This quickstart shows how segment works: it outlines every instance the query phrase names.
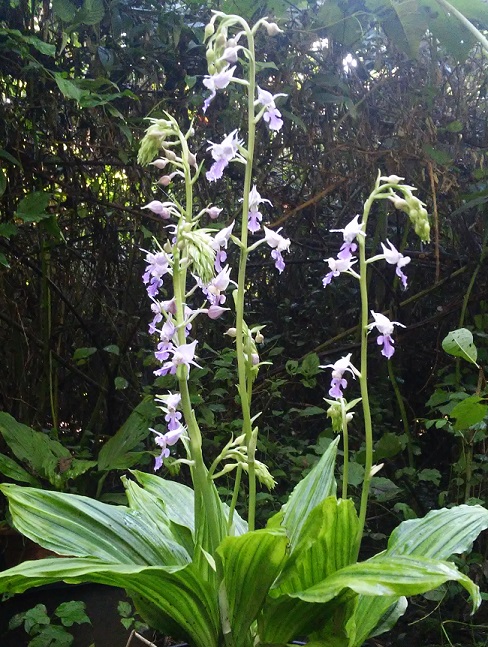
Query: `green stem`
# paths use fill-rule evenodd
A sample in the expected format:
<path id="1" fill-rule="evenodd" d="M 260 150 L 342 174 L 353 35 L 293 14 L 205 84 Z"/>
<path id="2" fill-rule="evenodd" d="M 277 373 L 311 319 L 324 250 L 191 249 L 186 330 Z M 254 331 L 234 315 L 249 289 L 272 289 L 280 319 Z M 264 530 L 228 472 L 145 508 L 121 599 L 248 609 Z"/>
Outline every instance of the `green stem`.
<path id="1" fill-rule="evenodd" d="M 342 419 L 343 443 L 344 458 L 343 467 L 342 490 L 342 499 L 345 500 L 347 499 L 348 484 L 349 460 L 349 442 L 348 435 L 347 414 L 344 399 L 341 399 Z"/>
<path id="2" fill-rule="evenodd" d="M 242 466 L 239 464 L 236 470 L 236 474 L 232 498 L 229 509 L 228 522 L 227 529 L 229 533 L 233 523 L 233 518 L 235 509 L 237 502 L 239 492 L 242 473 Z"/>
<path id="3" fill-rule="evenodd" d="M 369 313 L 367 281 L 367 273 L 365 239 L 362 235 L 357 237 L 359 252 L 361 311 L 361 348 L 360 375 L 359 379 L 361 391 L 365 438 L 365 466 L 364 477 L 361 495 L 357 541 L 358 554 L 365 524 L 371 477 L 371 470 L 373 462 L 373 439 L 371 414 L 367 381 L 367 342 Z M 363 214 L 363 228 L 366 230 L 368 216 L 376 196 L 376 191 L 373 192 L 365 203 Z"/>
<path id="4" fill-rule="evenodd" d="M 256 492 L 255 453 L 255 446 L 252 442 L 251 404 L 247 386 L 247 362 L 252 360 L 244 356 L 244 301 L 246 272 L 248 253 L 247 245 L 248 237 L 247 223 L 249 207 L 249 197 L 252 179 L 252 164 L 255 142 L 254 103 L 255 91 L 255 78 L 256 70 L 255 65 L 254 36 L 246 25 L 245 31 L 248 39 L 249 61 L 248 110 L 248 134 L 247 157 L 243 190 L 242 222 L 241 227 L 241 249 L 238 274 L 236 304 L 236 347 L 238 375 L 238 392 L 240 397 L 243 420 L 243 431 L 245 435 L 248 452 L 248 472 L 249 486 L 248 509 L 248 522 L 249 530 L 254 530 L 255 524 Z"/>
<path id="5" fill-rule="evenodd" d="M 413 439 L 408 422 L 406 408 L 400 391 L 391 360 L 387 361 L 389 378 L 395 394 L 401 417 L 404 433 L 407 438 L 407 447 L 408 463 L 410 468 L 415 468 L 415 463 L 413 451 Z"/>
<path id="6" fill-rule="evenodd" d="M 486 52 L 488 52 L 488 41 L 478 29 L 459 11 L 450 3 L 446 0 L 437 0 L 437 3 L 441 5 L 445 10 L 455 16 L 463 25 L 478 41 Z"/>

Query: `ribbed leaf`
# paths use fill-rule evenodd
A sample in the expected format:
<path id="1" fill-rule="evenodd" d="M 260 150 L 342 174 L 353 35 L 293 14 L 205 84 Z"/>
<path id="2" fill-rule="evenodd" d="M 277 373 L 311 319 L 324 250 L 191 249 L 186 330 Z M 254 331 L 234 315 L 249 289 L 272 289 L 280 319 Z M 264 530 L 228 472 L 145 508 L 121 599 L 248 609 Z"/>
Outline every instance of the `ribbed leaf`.
<path id="1" fill-rule="evenodd" d="M 441 559 L 446 559 L 453 554 L 458 554 L 470 550 L 472 543 L 482 531 L 488 529 L 488 510 L 480 506 L 461 505 L 450 509 L 445 508 L 429 512 L 424 518 L 404 521 L 394 530 L 390 537 L 386 553 L 391 556 L 396 555 L 413 555 Z"/>
<path id="2" fill-rule="evenodd" d="M 68 583 L 92 582 L 125 588 L 129 595 L 134 594 L 139 601 L 146 601 L 151 605 L 160 609 L 163 616 L 170 616 L 173 620 L 173 626 L 179 626 L 181 637 L 187 639 L 195 647 L 218 647 L 218 612 L 216 600 L 216 592 L 200 579 L 193 565 L 166 568 L 116 564 L 107 564 L 100 560 L 69 558 L 59 558 L 24 562 L 19 566 L 0 573 L 0 592 L 19 593 L 29 588 L 62 580 Z"/>
<path id="3" fill-rule="evenodd" d="M 336 493 L 336 483 L 334 473 L 335 461 L 339 436 L 330 445 L 319 461 L 304 479 L 300 481 L 294 489 L 283 509 L 284 513 L 283 524 L 286 530 L 293 550 L 297 542 L 302 527 L 311 511 L 324 499 Z"/>
<path id="4" fill-rule="evenodd" d="M 488 527 L 488 511 L 480 506 L 461 505 L 450 509 L 443 509 L 431 512 L 421 519 L 408 520 L 400 524 L 393 532 L 389 539 L 387 552 L 382 555 L 394 556 L 407 555 L 431 558 L 446 559 L 455 554 L 467 551 L 480 533 Z M 401 616 L 406 607 L 398 607 L 398 598 L 374 598 L 360 596 L 356 613 L 358 631 L 357 640 L 351 645 L 358 647 L 370 636 L 379 634 L 379 625 L 383 623 L 385 614 L 396 613 L 396 617 L 390 616 L 390 628 L 394 624 L 393 620 Z"/>
<path id="5" fill-rule="evenodd" d="M 194 494 L 192 489 L 180 483 L 164 479 L 156 475 L 137 471 L 132 471 L 132 473 L 140 484 L 148 491 L 165 503 L 167 516 L 175 523 L 189 528 L 194 534 Z M 233 526 L 235 535 L 241 535 L 247 532 L 247 523 L 234 511 L 234 522 Z M 226 504 L 222 504 L 225 516 L 227 519 L 229 507 Z"/>
<path id="6" fill-rule="evenodd" d="M 289 593 L 305 590 L 324 579 L 336 571 L 356 561 L 358 522 L 357 514 L 352 500 L 337 500 L 334 495 L 326 498 L 311 511 L 302 529 L 294 551 L 287 561 L 277 582 L 270 593 L 274 597 Z"/>
<path id="7" fill-rule="evenodd" d="M 467 576 L 463 574 L 450 562 L 416 557 L 390 557 L 386 555 L 382 555 L 372 560 L 351 565 L 338 571 L 323 581 L 306 590 L 291 595 L 306 601 L 318 603 L 327 602 L 348 589 L 363 595 L 376 596 L 408 596 L 423 593 L 439 586 L 449 580 L 458 581 L 471 595 L 474 610 L 478 607 L 481 601 L 479 589 Z"/>
<path id="8" fill-rule="evenodd" d="M 41 487 L 41 483 L 15 461 L 9 457 L 3 454 L 0 454 L 0 473 L 7 477 L 18 482 L 27 483 L 33 486 Z"/>
<path id="9" fill-rule="evenodd" d="M 224 598 L 222 606 L 228 615 L 229 627 L 235 647 L 241 647 L 249 642 L 248 631 L 261 609 L 269 589 L 278 574 L 286 555 L 288 540 L 284 532 L 265 530 L 257 530 L 238 537 L 228 537 L 224 539 L 217 552 L 221 559 L 224 577 L 222 594 Z"/>
<path id="10" fill-rule="evenodd" d="M 14 526 L 23 534 L 45 548 L 61 555 L 84 557 L 96 557 L 112 563 L 155 565 L 176 565 L 188 563 L 188 557 L 179 545 L 170 543 L 156 526 L 146 521 L 140 513 L 135 513 L 126 507 L 110 505 L 82 496 L 41 490 L 9 484 L 2 484 L 0 489 L 8 498 Z"/>
<path id="11" fill-rule="evenodd" d="M 159 499 L 130 480 L 122 476 L 122 481 L 124 485 L 130 509 L 136 514 L 141 516 L 146 522 L 155 527 L 156 531 L 164 536 L 166 542 L 179 552 L 181 551 L 184 563 L 190 562 L 193 554 L 194 546 L 191 534 L 188 528 L 175 524 L 171 521 L 166 513 L 164 504 Z M 175 542 L 180 546 L 173 546 Z"/>

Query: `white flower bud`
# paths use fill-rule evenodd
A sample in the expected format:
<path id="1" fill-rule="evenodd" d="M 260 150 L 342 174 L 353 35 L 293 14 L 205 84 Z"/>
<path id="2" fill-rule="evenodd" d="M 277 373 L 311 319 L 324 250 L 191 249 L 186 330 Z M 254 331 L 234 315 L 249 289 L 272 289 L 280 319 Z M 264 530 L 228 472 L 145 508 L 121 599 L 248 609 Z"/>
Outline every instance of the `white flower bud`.
<path id="1" fill-rule="evenodd" d="M 278 35 L 276 34 L 283 33 L 283 32 L 275 22 L 271 23 L 265 20 L 263 20 L 263 24 L 267 31 L 268 35 L 272 37 Z"/>
<path id="2" fill-rule="evenodd" d="M 257 332 L 255 336 L 255 342 L 259 344 L 262 344 L 264 341 L 264 337 L 262 333 L 261 332 Z"/>
<path id="3" fill-rule="evenodd" d="M 237 331 L 235 327 L 232 327 L 228 329 L 224 334 L 230 337 L 235 338 L 237 334 Z"/>

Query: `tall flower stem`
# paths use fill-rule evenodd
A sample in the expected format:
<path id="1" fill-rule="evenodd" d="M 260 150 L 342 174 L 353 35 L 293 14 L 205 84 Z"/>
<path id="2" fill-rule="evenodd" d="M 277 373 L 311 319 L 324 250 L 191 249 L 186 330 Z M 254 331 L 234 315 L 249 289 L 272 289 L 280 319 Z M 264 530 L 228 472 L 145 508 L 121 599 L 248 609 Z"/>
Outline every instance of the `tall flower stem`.
<path id="1" fill-rule="evenodd" d="M 365 456 L 364 477 L 361 494 L 357 543 L 358 554 L 365 524 L 371 477 L 371 470 L 373 462 L 373 438 L 371 414 L 367 381 L 367 343 L 369 312 L 367 280 L 367 269 L 366 260 L 365 237 L 358 236 L 360 279 L 361 313 L 361 350 L 360 373 L 359 381 L 360 385 L 364 423 L 365 443 Z M 375 198 L 379 182 L 365 204 L 363 214 L 363 228 L 366 229 L 368 217 Z"/>
<path id="2" fill-rule="evenodd" d="M 241 250 L 239 264 L 236 301 L 236 347 L 238 370 L 238 392 L 240 397 L 243 420 L 243 431 L 245 435 L 248 452 L 248 475 L 249 483 L 248 506 L 248 522 L 249 530 L 253 530 L 255 525 L 256 489 L 255 458 L 255 445 L 252 441 L 251 400 L 249 395 L 247 363 L 251 361 L 250 357 L 245 358 L 244 349 L 244 305 L 246 272 L 248 253 L 248 232 L 247 223 L 249 208 L 249 197 L 252 179 L 252 162 L 254 154 L 255 138 L 254 104 L 255 92 L 255 78 L 256 70 L 255 63 L 254 36 L 247 24 L 242 22 L 247 37 L 249 54 L 248 101 L 248 127 L 247 160 L 244 179 L 241 236 Z"/>
<path id="3" fill-rule="evenodd" d="M 191 472 L 195 495 L 195 528 L 203 528 L 207 523 L 209 544 L 202 547 L 212 554 L 220 543 L 218 516 L 215 498 L 212 491 L 212 483 L 208 476 L 208 471 L 204 462 L 202 448 L 202 436 L 192 407 L 188 384 L 188 367 L 180 366 L 177 371 L 181 401 L 181 405 L 188 431 L 190 456 L 192 463 Z M 178 344 L 182 345 L 186 343 L 185 334 L 185 312 L 187 265 L 177 244 L 175 250 L 173 269 L 173 283 L 176 306 L 176 317 Z M 183 168 L 185 179 L 185 208 L 178 225 L 177 234 L 177 241 L 181 243 L 181 248 L 185 249 L 182 228 L 192 220 L 193 202 L 192 180 L 189 162 L 189 150 L 187 141 L 180 131 L 179 136 L 182 152 Z"/>

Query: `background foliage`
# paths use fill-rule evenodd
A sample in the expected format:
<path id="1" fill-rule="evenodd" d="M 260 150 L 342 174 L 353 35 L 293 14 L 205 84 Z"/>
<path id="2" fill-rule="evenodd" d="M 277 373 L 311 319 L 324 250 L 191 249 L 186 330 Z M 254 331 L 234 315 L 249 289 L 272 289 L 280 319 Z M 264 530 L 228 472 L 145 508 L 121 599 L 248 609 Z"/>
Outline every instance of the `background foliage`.
<path id="1" fill-rule="evenodd" d="M 486 270 L 487 132 L 486 56 L 470 31 L 437 0 L 375 0 L 285 1 L 164 2 L 149 0 L 6 0 L 0 8 L 0 349 L 0 407 L 19 421 L 63 442 L 75 459 L 97 459 L 100 446 L 116 432 L 153 385 L 152 341 L 146 332 L 151 313 L 139 277 L 143 269 L 141 248 L 149 248 L 151 235 L 167 236 L 161 221 L 139 207 L 164 194 L 154 172 L 139 168 L 134 160 L 147 115 L 158 117 L 166 110 L 185 123 L 195 116 L 202 160 L 207 144 L 234 129 L 239 98 L 230 90 L 217 96 L 210 109 L 220 117 L 208 120 L 202 114 L 202 75 L 207 73 L 202 33 L 213 7 L 251 17 L 267 15 L 279 20 L 285 33 L 259 42 L 262 81 L 270 90 L 289 93 L 283 107 L 285 127 L 270 145 L 267 134 L 258 143 L 256 182 L 262 195 L 273 202 L 266 219 L 293 240 L 285 276 L 280 278 L 265 257 L 252 259 L 248 303 L 253 323 L 266 323 L 262 359 L 274 362 L 259 378 L 256 407 L 263 409 L 261 451 L 278 481 L 278 500 L 317 459 L 333 436 L 322 406 L 328 387 L 318 368 L 357 348 L 356 286 L 344 279 L 323 290 L 324 258 L 335 254 L 338 240 L 328 229 L 342 227 L 360 210 L 378 171 L 407 177 L 432 213 L 432 244 L 419 249 L 404 219 L 377 209 L 371 243 L 386 236 L 411 256 L 408 293 L 402 292 L 389 269 L 372 268 L 371 285 L 374 311 L 387 311 L 408 327 L 398 335 L 398 350 L 388 368 L 373 359 L 371 384 L 376 428 L 376 462 L 386 462 L 374 486 L 377 502 L 370 519 L 371 541 L 380 541 L 400 518 L 423 514 L 434 506 L 475 499 L 486 501 L 486 416 L 464 428 L 450 415 L 457 403 L 474 394 L 483 399 L 486 387 L 483 373 L 446 355 L 440 344 L 450 330 L 465 326 L 473 332 L 481 367 L 487 360 L 488 287 Z M 227 319 L 208 326 L 201 371 L 194 373 L 192 389 L 206 430 L 209 452 L 239 426 L 231 364 L 232 350 L 222 333 L 232 323 Z M 226 223 L 232 220 L 239 196 L 224 182 L 200 186 L 200 205 L 218 204 Z M 480 29 L 488 28 L 488 6 L 481 0 L 457 0 L 451 3 Z M 359 485 L 361 478 L 361 420 L 352 431 L 356 462 L 351 469 Z M 486 566 L 486 544 L 474 557 L 482 583 Z M 135 450 L 144 450 L 144 434 L 134 435 Z M 262 492 L 262 503 L 273 505 L 272 495 Z"/>

